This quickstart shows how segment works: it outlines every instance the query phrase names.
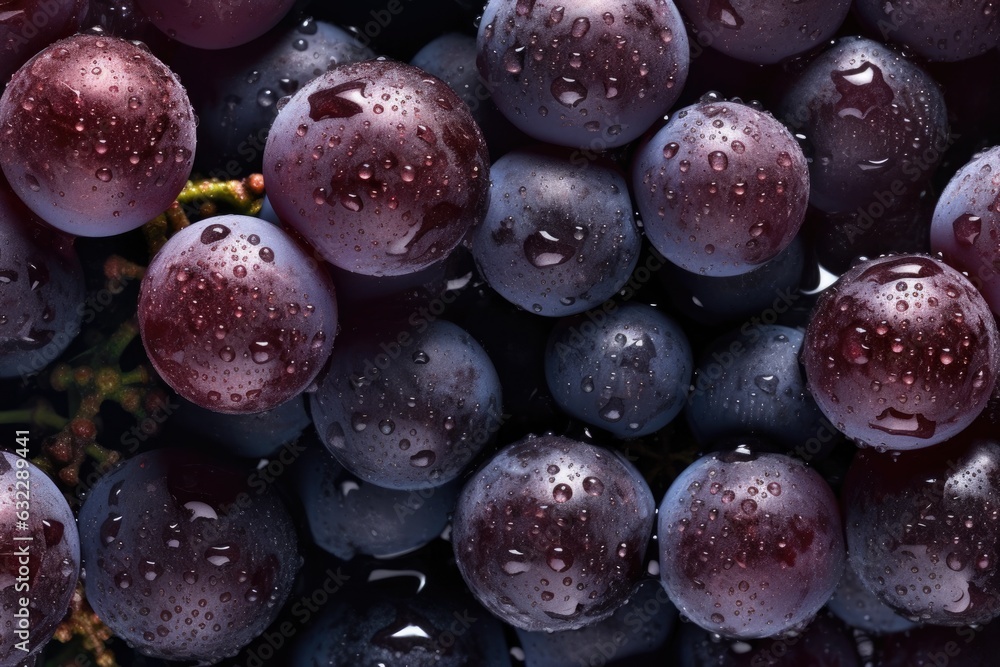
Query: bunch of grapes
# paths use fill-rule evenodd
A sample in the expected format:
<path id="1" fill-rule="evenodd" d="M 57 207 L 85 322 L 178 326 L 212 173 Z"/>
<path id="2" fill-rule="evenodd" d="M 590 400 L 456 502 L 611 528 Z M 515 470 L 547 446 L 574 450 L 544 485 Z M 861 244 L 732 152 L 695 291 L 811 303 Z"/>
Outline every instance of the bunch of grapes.
<path id="1" fill-rule="evenodd" d="M 0 0 L 0 667 L 226 665 L 514 666 L 627 665 L 990 665 L 1000 647 L 1000 130 L 1000 6 L 983 0 L 487 0 L 363 0 L 351 4 L 301 0 Z"/>

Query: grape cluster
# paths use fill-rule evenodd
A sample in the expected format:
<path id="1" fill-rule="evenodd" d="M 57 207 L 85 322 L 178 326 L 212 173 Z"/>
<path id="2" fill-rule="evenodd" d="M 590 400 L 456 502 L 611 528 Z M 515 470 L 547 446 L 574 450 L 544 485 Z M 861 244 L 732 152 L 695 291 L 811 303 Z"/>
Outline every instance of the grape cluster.
<path id="1" fill-rule="evenodd" d="M 86 665 L 370 665 L 540 667 L 572 665 L 895 666 L 993 663 L 1000 634 L 1000 130 L 1000 6 L 989 0 L 354 0 L 0 0 L 0 667 Z"/>

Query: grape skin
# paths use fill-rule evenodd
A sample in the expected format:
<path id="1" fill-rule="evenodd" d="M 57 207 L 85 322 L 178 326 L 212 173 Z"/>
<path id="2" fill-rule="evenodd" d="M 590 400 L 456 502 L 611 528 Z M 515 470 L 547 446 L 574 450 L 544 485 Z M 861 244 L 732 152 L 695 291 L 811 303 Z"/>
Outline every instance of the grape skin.
<path id="1" fill-rule="evenodd" d="M 981 0 L 951 0 L 944 2 L 937 0 L 857 0 L 855 4 L 856 12 L 865 24 L 884 37 L 905 45 L 930 61 L 958 61 L 972 58 L 995 48 L 1000 38 L 1000 22 L 997 18 L 997 8 L 992 2 Z"/>
<path id="2" fill-rule="evenodd" d="M 0 91 L 9 80 L 12 74 L 33 55 L 55 40 L 72 34 L 81 26 L 89 4 L 89 0 L 7 0 L 3 5 L 3 14 L 0 18 Z"/>
<path id="3" fill-rule="evenodd" d="M 135 0 L 136 4 L 155 26 L 170 37 L 188 45 L 206 49 L 222 49 L 235 47 L 246 43 L 262 35 L 279 22 L 292 7 L 296 0 L 253 0 L 249 2 L 239 2 L 212 0 Z"/>

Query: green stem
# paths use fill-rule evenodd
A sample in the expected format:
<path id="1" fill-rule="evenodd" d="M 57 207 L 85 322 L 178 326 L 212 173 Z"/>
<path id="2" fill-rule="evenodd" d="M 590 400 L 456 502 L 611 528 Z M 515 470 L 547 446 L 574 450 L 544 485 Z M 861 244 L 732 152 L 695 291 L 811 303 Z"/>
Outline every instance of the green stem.
<path id="1" fill-rule="evenodd" d="M 70 421 L 63 417 L 47 406 L 38 407 L 4 411 L 0 412 L 0 424 L 29 424 L 56 430 L 62 430 Z"/>

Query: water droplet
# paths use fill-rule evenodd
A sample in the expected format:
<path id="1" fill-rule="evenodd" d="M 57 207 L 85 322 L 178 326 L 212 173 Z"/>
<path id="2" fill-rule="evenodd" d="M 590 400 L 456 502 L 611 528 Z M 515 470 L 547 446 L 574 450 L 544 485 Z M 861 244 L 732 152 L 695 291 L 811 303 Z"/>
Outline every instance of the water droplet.
<path id="1" fill-rule="evenodd" d="M 713 171 L 720 172 L 726 170 L 728 166 L 728 157 L 723 151 L 714 151 L 708 154 L 709 165 Z"/>
<path id="2" fill-rule="evenodd" d="M 583 480 L 583 488 L 585 492 L 592 496 L 599 496 L 603 494 L 604 490 L 604 484 L 599 478 L 593 477 L 588 477 Z"/>
<path id="3" fill-rule="evenodd" d="M 568 570 L 572 567 L 574 560 L 570 553 L 560 547 L 554 547 L 548 550 L 546 557 L 546 562 L 551 569 L 556 572 L 564 572 Z"/>
<path id="4" fill-rule="evenodd" d="M 107 168 L 100 168 L 95 173 L 95 177 L 102 182 L 106 183 L 111 181 L 113 177 L 111 170 Z"/>
<path id="5" fill-rule="evenodd" d="M 420 468 L 425 468 L 433 465 L 436 459 L 436 455 L 433 451 L 427 450 L 421 450 L 410 457 L 410 464 L 415 467 Z"/>
<path id="6" fill-rule="evenodd" d="M 220 224 L 208 224 L 201 234 L 200 239 L 203 244 L 210 245 L 218 242 L 228 237 L 231 232 L 230 228 Z"/>
<path id="7" fill-rule="evenodd" d="M 264 247 L 259 250 L 258 254 L 261 260 L 267 263 L 271 263 L 274 261 L 275 257 L 273 250 L 268 247 Z"/>
<path id="8" fill-rule="evenodd" d="M 579 39 L 584 37 L 589 32 L 590 26 L 589 18 L 581 17 L 574 20 L 572 24 L 571 31 L 572 37 Z"/>
<path id="9" fill-rule="evenodd" d="M 332 447 L 336 449 L 346 449 L 346 443 L 345 434 L 342 426 L 337 422 L 332 422 L 326 430 L 326 442 Z"/>
<path id="10" fill-rule="evenodd" d="M 777 390 L 779 382 L 777 377 L 773 375 L 757 375 L 754 380 L 757 387 L 765 393 L 773 395 Z"/>
<path id="11" fill-rule="evenodd" d="M 572 497 L 572 488 L 566 484 L 558 484 L 553 491 L 553 497 L 557 503 L 564 503 L 569 501 Z"/>
<path id="12" fill-rule="evenodd" d="M 551 85 L 551 92 L 558 102 L 563 105 L 571 108 L 577 106 L 587 98 L 587 87 L 577 80 L 565 77 L 561 77 L 554 80 Z"/>

